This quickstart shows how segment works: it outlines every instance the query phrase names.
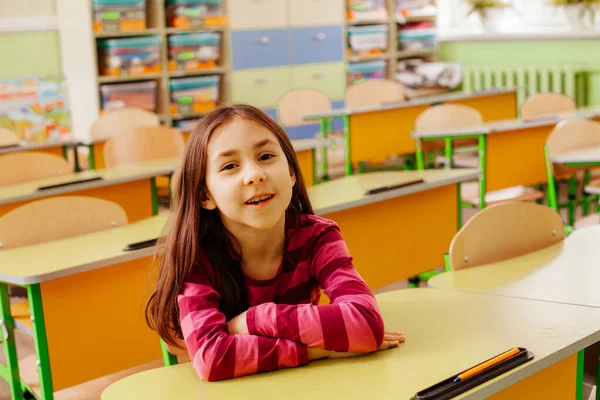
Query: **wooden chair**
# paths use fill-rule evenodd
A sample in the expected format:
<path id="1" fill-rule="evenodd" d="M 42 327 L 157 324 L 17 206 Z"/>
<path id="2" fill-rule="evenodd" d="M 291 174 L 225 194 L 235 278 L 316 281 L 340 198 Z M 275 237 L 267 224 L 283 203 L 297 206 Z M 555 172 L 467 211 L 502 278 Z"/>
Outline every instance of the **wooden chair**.
<path id="1" fill-rule="evenodd" d="M 3 171 L 0 175 L 0 186 L 5 186 L 58 176 L 71 173 L 73 168 L 69 165 L 68 161 L 61 157 L 52 154 L 32 151 L 33 152 L 22 152 L 8 153 L 0 156 L 0 171 Z"/>
<path id="2" fill-rule="evenodd" d="M 21 206 L 0 217 L 0 241 L 4 250 L 76 236 L 128 224 L 126 212 L 117 204 L 103 199 L 80 196 L 63 196 L 38 200 Z M 60 391 L 55 394 L 55 399 L 74 399 L 99 398 L 102 390 L 111 383 L 123 377 L 126 372 L 132 373 L 159 366 L 156 362 L 147 365 L 138 366 L 129 371 L 123 371 L 113 376 L 103 377 L 93 381 Z M 39 377 L 37 373 L 36 358 L 35 354 L 18 361 L 23 378 L 34 391 L 39 389 Z M 30 317 L 28 301 L 10 306 L 17 326 L 25 332 L 31 332 L 32 324 Z"/>
<path id="3" fill-rule="evenodd" d="M 320 90 L 308 88 L 298 88 L 289 91 L 279 97 L 276 102 L 277 116 L 279 123 L 286 129 L 309 125 L 313 125 L 315 121 L 304 121 L 300 116 L 304 114 L 326 112 L 332 110 L 332 105 L 330 97 L 324 92 Z M 334 132 L 331 123 L 328 119 L 326 129 L 327 137 L 335 146 L 327 146 L 325 155 L 326 159 L 326 164 L 317 170 L 318 180 L 323 179 L 331 179 L 344 175 L 344 164 L 346 151 L 343 132 Z M 318 165 L 322 165 L 323 151 L 316 151 L 316 161 Z M 321 132 L 315 132 L 315 137 L 321 137 Z"/>
<path id="4" fill-rule="evenodd" d="M 359 108 L 373 106 L 379 106 L 385 103 L 398 102 L 405 101 L 404 89 L 403 85 L 397 82 L 385 79 L 368 79 L 363 82 L 350 86 L 346 89 L 345 98 L 345 106 L 348 108 Z"/>
<path id="5" fill-rule="evenodd" d="M 489 206 L 475 214 L 460 230 L 451 241 L 446 267 L 447 270 L 456 270 L 478 266 L 501 261 L 520 256 L 539 250 L 557 243 L 565 238 L 562 219 L 556 211 L 546 206 L 533 203 L 519 202 L 506 202 L 506 203 Z"/>
<path id="6" fill-rule="evenodd" d="M 446 129 L 457 129 L 482 125 L 483 123 L 483 117 L 477 109 L 467 106 L 455 104 L 440 104 L 428 108 L 419 115 L 416 120 L 414 126 L 414 130 L 418 132 Z M 477 155 L 464 154 L 453 154 L 451 164 L 447 157 L 440 157 L 436 158 L 436 162 L 444 164 L 448 164 L 463 167 L 477 167 L 478 162 Z M 424 155 L 430 152 L 436 152 L 445 149 L 445 142 L 441 140 L 439 141 L 420 141 L 420 145 L 423 150 Z M 459 139 L 453 141 L 451 151 L 456 147 L 477 146 L 477 139 Z"/>
<path id="7" fill-rule="evenodd" d="M 135 108 L 126 108 L 107 111 L 96 120 L 91 127 L 90 136 L 92 140 L 106 140 L 114 136 L 118 136 L 136 127 L 145 126 L 160 126 L 160 121 L 157 115 L 149 111 Z"/>
<path id="8" fill-rule="evenodd" d="M 112 167 L 122 165 L 133 164 L 141 162 L 155 160 L 179 157 L 183 156 L 185 146 L 183 136 L 177 129 L 161 126 L 130 127 L 130 129 L 112 137 L 106 141 L 103 151 L 106 167 Z"/>
<path id="9" fill-rule="evenodd" d="M 20 142 L 19 138 L 16 133 L 9 129 L 0 126 L 0 148 L 5 147 L 11 146 L 15 146 L 20 144 Z"/>
<path id="10" fill-rule="evenodd" d="M 176 129 L 163 126 L 138 126 L 130 129 L 108 139 L 104 146 L 103 153 L 105 165 L 108 167 L 131 164 L 147 161 L 179 157 L 183 156 L 185 145 L 183 135 Z M 156 177 L 156 183 L 159 196 L 168 197 L 170 193 L 169 186 L 170 177 Z"/>
<path id="11" fill-rule="evenodd" d="M 545 92 L 535 94 L 527 98 L 521 105 L 520 110 L 521 118 L 526 119 L 533 119 L 542 117 L 546 117 L 577 110 L 577 106 L 573 98 L 563 94 L 554 92 Z"/>
<path id="12" fill-rule="evenodd" d="M 582 119 L 572 119 L 559 122 L 547 138 L 545 146 L 546 168 L 548 179 L 548 205 L 558 211 L 562 206 L 558 203 L 557 180 L 569 180 L 569 198 L 566 205 L 568 209 L 568 225 L 575 226 L 575 209 L 577 204 L 583 202 L 584 206 L 584 214 L 587 214 L 587 204 L 593 199 L 597 200 L 597 196 L 584 196 L 581 202 L 575 198 L 576 180 L 576 175 L 579 171 L 584 173 L 584 185 L 589 184 L 590 176 L 588 167 L 568 167 L 563 164 L 550 162 L 552 155 L 574 150 L 600 146 L 600 123 L 592 120 Z M 577 227 L 588 226 L 596 220 L 596 216 L 587 216 L 578 222 Z"/>
<path id="13" fill-rule="evenodd" d="M 454 104 L 442 104 L 430 107 L 421 113 L 417 118 L 414 129 L 416 132 L 455 129 L 468 127 L 479 126 L 483 124 L 483 118 L 480 112 L 472 107 Z M 505 201 L 515 200 L 524 201 L 535 201 L 543 198 L 543 193 L 532 188 L 525 187 L 521 188 L 510 188 L 499 191 L 486 193 L 486 204 L 493 204 Z M 452 142 L 452 147 L 446 152 L 452 156 L 452 161 L 446 157 L 442 159 L 451 166 L 478 167 L 478 155 L 471 156 L 463 154 L 454 156 L 451 149 L 456 146 L 466 146 L 477 144 L 477 140 L 469 139 L 459 139 Z M 471 207 L 479 204 L 479 182 L 468 182 L 461 184 L 461 196 L 463 205 Z M 434 141 L 430 142 L 420 140 L 419 144 L 424 153 L 444 149 L 446 144 L 442 141 Z"/>

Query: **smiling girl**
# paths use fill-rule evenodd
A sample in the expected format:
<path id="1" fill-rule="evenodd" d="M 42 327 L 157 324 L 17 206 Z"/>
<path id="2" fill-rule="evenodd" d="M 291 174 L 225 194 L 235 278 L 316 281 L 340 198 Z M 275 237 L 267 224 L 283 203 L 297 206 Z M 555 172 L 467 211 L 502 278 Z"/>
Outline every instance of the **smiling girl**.
<path id="1" fill-rule="evenodd" d="M 215 110 L 202 119 L 190 137 L 175 190 L 168 231 L 159 244 L 157 255 L 159 269 L 157 283 L 146 309 L 146 317 L 149 324 L 171 348 L 187 348 L 192 363 L 201 378 L 212 381 L 307 364 L 310 360 L 351 356 L 394 347 L 405 340 L 403 334 L 386 331 L 374 296 L 352 265 L 352 260 L 338 227 L 334 222 L 314 215 L 292 144 L 285 133 L 270 117 L 252 106 L 236 105 Z M 327 305 L 318 305 L 322 288 L 332 302 Z"/>

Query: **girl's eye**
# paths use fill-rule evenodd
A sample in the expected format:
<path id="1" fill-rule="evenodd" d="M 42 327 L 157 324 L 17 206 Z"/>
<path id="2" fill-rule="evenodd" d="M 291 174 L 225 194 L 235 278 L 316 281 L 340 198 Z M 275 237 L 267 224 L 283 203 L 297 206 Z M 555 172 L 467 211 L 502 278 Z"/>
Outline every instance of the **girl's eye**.
<path id="1" fill-rule="evenodd" d="M 227 164 L 220 170 L 223 171 L 230 170 L 234 168 L 235 166 L 235 164 L 231 163 Z"/>
<path id="2" fill-rule="evenodd" d="M 268 160 L 274 157 L 274 155 L 272 154 L 267 153 L 262 155 L 261 155 L 259 159 L 259 160 L 264 161 Z"/>

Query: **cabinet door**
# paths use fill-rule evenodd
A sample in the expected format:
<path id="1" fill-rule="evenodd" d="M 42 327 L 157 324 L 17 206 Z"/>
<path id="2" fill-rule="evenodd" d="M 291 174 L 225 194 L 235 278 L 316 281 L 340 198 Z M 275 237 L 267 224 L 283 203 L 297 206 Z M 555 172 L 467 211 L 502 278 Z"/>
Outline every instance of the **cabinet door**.
<path id="1" fill-rule="evenodd" d="M 344 62 L 337 62 L 333 63 L 315 64 L 296 66 L 292 66 L 292 88 L 312 88 L 321 90 L 327 93 L 332 100 L 343 99 L 346 85 L 345 66 Z"/>
<path id="2" fill-rule="evenodd" d="M 288 0 L 290 11 L 290 26 L 294 27 L 309 26 L 320 26 L 337 25 L 342 26 L 345 19 L 345 5 L 344 0 Z"/>
<path id="3" fill-rule="evenodd" d="M 282 66 L 290 64 L 289 47 L 289 33 L 287 29 L 275 29 L 277 30 L 243 31 L 233 31 L 231 34 L 232 56 L 233 70 Z"/>
<path id="4" fill-rule="evenodd" d="M 343 49 L 342 26 L 338 27 L 322 27 L 300 28 L 295 28 L 291 30 L 291 63 L 294 64 L 320 63 L 324 62 L 343 61 Z"/>
<path id="5" fill-rule="evenodd" d="M 249 29 L 282 28 L 288 26 L 288 2 L 285 0 L 228 0 L 228 12 L 230 23 L 230 29 L 235 30 Z"/>
<path id="6" fill-rule="evenodd" d="M 275 68 L 267 68 L 254 70 L 236 71 L 232 71 L 232 101 L 236 103 L 247 103 L 262 108 L 274 108 L 278 97 L 291 89 L 292 71 L 291 67 L 279 67 Z"/>

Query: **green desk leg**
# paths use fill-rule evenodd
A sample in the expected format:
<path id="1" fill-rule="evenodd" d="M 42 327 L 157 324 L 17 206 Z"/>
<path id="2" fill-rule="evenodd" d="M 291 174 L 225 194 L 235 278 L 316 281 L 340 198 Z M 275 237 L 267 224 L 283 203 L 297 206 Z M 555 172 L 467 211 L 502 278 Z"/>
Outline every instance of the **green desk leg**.
<path id="1" fill-rule="evenodd" d="M 583 385 L 584 363 L 584 350 L 582 350 L 577 353 L 577 360 L 576 395 L 576 400 L 583 400 Z"/>
<path id="2" fill-rule="evenodd" d="M 589 211 L 591 196 L 585 193 L 585 189 L 584 191 L 583 198 L 583 215 L 586 216 L 589 214 Z M 590 170 L 585 170 L 584 173 L 584 187 L 590 184 L 591 178 L 591 174 Z"/>
<path id="3" fill-rule="evenodd" d="M 448 162 L 448 166 L 450 169 L 453 168 L 453 146 L 452 139 L 450 138 L 445 138 L 445 142 L 444 155 Z"/>
<path id="4" fill-rule="evenodd" d="M 420 170 L 424 170 L 425 163 L 424 160 L 424 154 L 421 145 L 421 141 L 420 139 L 416 139 L 416 148 L 417 146 L 416 155 L 416 159 L 417 169 Z"/>
<path id="5" fill-rule="evenodd" d="M 35 284 L 27 286 L 32 322 L 32 326 L 36 355 L 38 362 L 38 369 L 40 381 L 40 388 L 43 400 L 53 400 L 53 388 L 51 370 L 48 349 L 43 310 L 41 293 L 39 284 Z"/>
<path id="6" fill-rule="evenodd" d="M 19 372 L 16 344 L 14 332 L 14 322 L 10 308 L 10 301 L 8 285 L 4 283 L 0 283 L 0 311 L 1 317 L 0 326 L 2 333 L 2 345 L 7 362 L 6 366 L 2 365 L 2 378 L 8 382 L 12 399 L 22 399 L 22 389 Z"/>
<path id="7" fill-rule="evenodd" d="M 151 179 L 151 187 L 152 207 L 153 215 L 158 215 L 159 210 L 158 189 L 157 191 L 156 178 L 154 177 L 152 178 Z"/>
<path id="8" fill-rule="evenodd" d="M 326 171 L 327 161 L 327 147 L 321 147 L 321 168 L 323 181 L 327 181 L 328 179 Z M 328 118 L 322 117 L 320 120 L 320 130 L 322 139 L 327 140 L 328 138 L 328 126 L 330 125 L 328 122 Z M 315 183 L 317 182 L 315 179 Z"/>
<path id="9" fill-rule="evenodd" d="M 89 168 L 90 170 L 94 170 L 96 169 L 95 162 L 94 148 L 93 144 L 89 144 L 88 146 L 89 152 Z"/>
<path id="10" fill-rule="evenodd" d="M 343 115 L 343 132 L 344 136 L 345 154 L 345 176 L 349 176 L 353 175 L 353 170 L 351 160 L 350 136 L 349 119 L 349 115 Z"/>
<path id="11" fill-rule="evenodd" d="M 449 253 L 445 253 L 444 255 L 445 267 L 445 272 L 449 272 L 452 271 L 451 265 L 450 264 L 450 260 Z"/>
<path id="12" fill-rule="evenodd" d="M 482 210 L 485 206 L 486 181 L 487 177 L 486 154 L 486 139 L 485 135 L 478 135 L 478 144 L 479 160 L 479 164 L 481 171 L 481 176 L 479 184 L 479 209 Z"/>
<path id="13" fill-rule="evenodd" d="M 461 192 L 461 182 L 457 183 L 457 231 L 459 231 L 462 227 L 462 208 L 463 206 Z"/>
<path id="14" fill-rule="evenodd" d="M 160 342 L 163 358 L 163 359 L 165 366 L 170 366 L 177 365 L 178 361 L 177 357 L 169 352 L 163 340 L 161 339 L 160 338 Z"/>

